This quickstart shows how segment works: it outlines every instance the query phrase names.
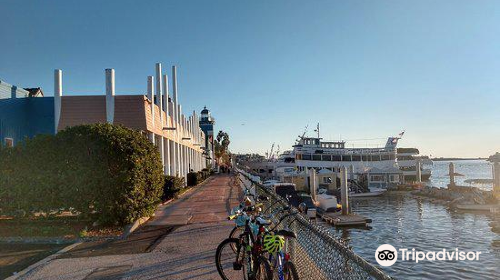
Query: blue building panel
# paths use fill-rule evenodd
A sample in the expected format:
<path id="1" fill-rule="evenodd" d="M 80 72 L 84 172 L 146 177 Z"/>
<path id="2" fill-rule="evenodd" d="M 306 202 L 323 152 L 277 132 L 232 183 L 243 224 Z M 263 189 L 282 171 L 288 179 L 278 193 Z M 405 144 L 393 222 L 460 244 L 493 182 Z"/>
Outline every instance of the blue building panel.
<path id="1" fill-rule="evenodd" d="M 14 145 L 15 145 L 26 138 L 31 138 L 38 134 L 55 134 L 54 115 L 54 97 L 38 97 L 36 98 L 18 98 L 0 99 L 0 140 L 2 144 L 5 144 L 6 138 L 14 139 Z"/>

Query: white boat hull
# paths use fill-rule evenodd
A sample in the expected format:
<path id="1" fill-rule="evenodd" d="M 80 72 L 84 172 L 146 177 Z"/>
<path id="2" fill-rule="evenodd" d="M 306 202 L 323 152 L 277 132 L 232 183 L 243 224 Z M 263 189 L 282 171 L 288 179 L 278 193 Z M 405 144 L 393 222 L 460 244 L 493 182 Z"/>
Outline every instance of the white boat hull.
<path id="1" fill-rule="evenodd" d="M 336 196 L 325 194 L 318 194 L 316 198 L 318 205 L 318 207 L 322 209 L 322 211 L 327 212 L 331 212 L 336 210 L 338 204 Z"/>
<path id="2" fill-rule="evenodd" d="M 362 193 L 351 193 L 348 195 L 352 198 L 358 198 L 373 197 L 380 196 L 384 194 L 388 190 L 384 189 L 382 189 L 376 188 L 378 189 L 372 188 L 371 187 L 370 192 Z"/>

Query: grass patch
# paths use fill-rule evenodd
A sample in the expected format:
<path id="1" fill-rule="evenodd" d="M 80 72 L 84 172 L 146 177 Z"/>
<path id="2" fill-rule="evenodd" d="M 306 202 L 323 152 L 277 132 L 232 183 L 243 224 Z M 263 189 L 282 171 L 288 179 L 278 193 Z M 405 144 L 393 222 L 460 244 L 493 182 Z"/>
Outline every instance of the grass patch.
<path id="1" fill-rule="evenodd" d="M 0 237 L 9 237 L 32 238 L 38 237 L 49 238 L 65 238 L 69 239 L 90 237 L 109 236 L 113 236 L 120 235 L 123 230 L 119 227 L 103 227 L 93 228 L 91 222 L 70 218 L 65 217 L 61 218 L 56 218 L 48 219 L 44 218 L 22 219 L 0 219 Z"/>

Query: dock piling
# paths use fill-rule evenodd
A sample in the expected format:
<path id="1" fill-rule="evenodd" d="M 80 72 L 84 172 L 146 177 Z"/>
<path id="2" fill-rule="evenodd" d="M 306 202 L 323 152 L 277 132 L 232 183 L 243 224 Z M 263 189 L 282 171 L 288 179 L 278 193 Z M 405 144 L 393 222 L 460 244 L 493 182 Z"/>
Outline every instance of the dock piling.
<path id="1" fill-rule="evenodd" d="M 449 187 L 454 187 L 455 185 L 455 168 L 453 162 L 450 162 L 449 166 L 449 170 L 450 182 Z"/>
<path id="2" fill-rule="evenodd" d="M 421 163 L 420 159 L 419 158 L 416 162 L 416 181 L 417 183 L 421 183 L 422 181 Z"/>
<path id="3" fill-rule="evenodd" d="M 341 195 L 342 211 L 342 215 L 348 215 L 349 213 L 348 194 L 349 193 L 348 186 L 347 175 L 347 171 L 346 167 L 342 167 L 341 170 Z"/>

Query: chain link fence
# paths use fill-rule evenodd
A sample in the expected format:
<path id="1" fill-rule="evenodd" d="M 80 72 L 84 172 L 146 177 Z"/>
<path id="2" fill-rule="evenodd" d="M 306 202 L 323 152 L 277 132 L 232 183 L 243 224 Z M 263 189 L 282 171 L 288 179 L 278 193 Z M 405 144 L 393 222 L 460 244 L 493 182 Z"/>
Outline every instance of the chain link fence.
<path id="1" fill-rule="evenodd" d="M 302 215 L 296 215 L 293 217 L 287 217 L 278 227 L 278 229 L 286 228 L 293 231 L 297 234 L 297 239 L 288 239 L 288 251 L 291 255 L 291 259 L 295 264 L 301 279 L 321 280 L 344 279 L 393 279 L 380 270 L 353 252 L 344 241 L 336 238 L 329 233 L 328 229 L 320 225 L 311 223 L 308 219 Z M 272 213 L 276 209 L 289 204 L 284 199 L 264 187 L 260 184 L 250 175 L 244 172 L 240 172 L 238 176 L 243 186 L 250 189 L 257 195 L 264 195 L 270 197 L 269 201 L 264 203 L 264 213 Z M 272 220 L 278 220 L 282 218 L 283 214 L 277 214 Z"/>

